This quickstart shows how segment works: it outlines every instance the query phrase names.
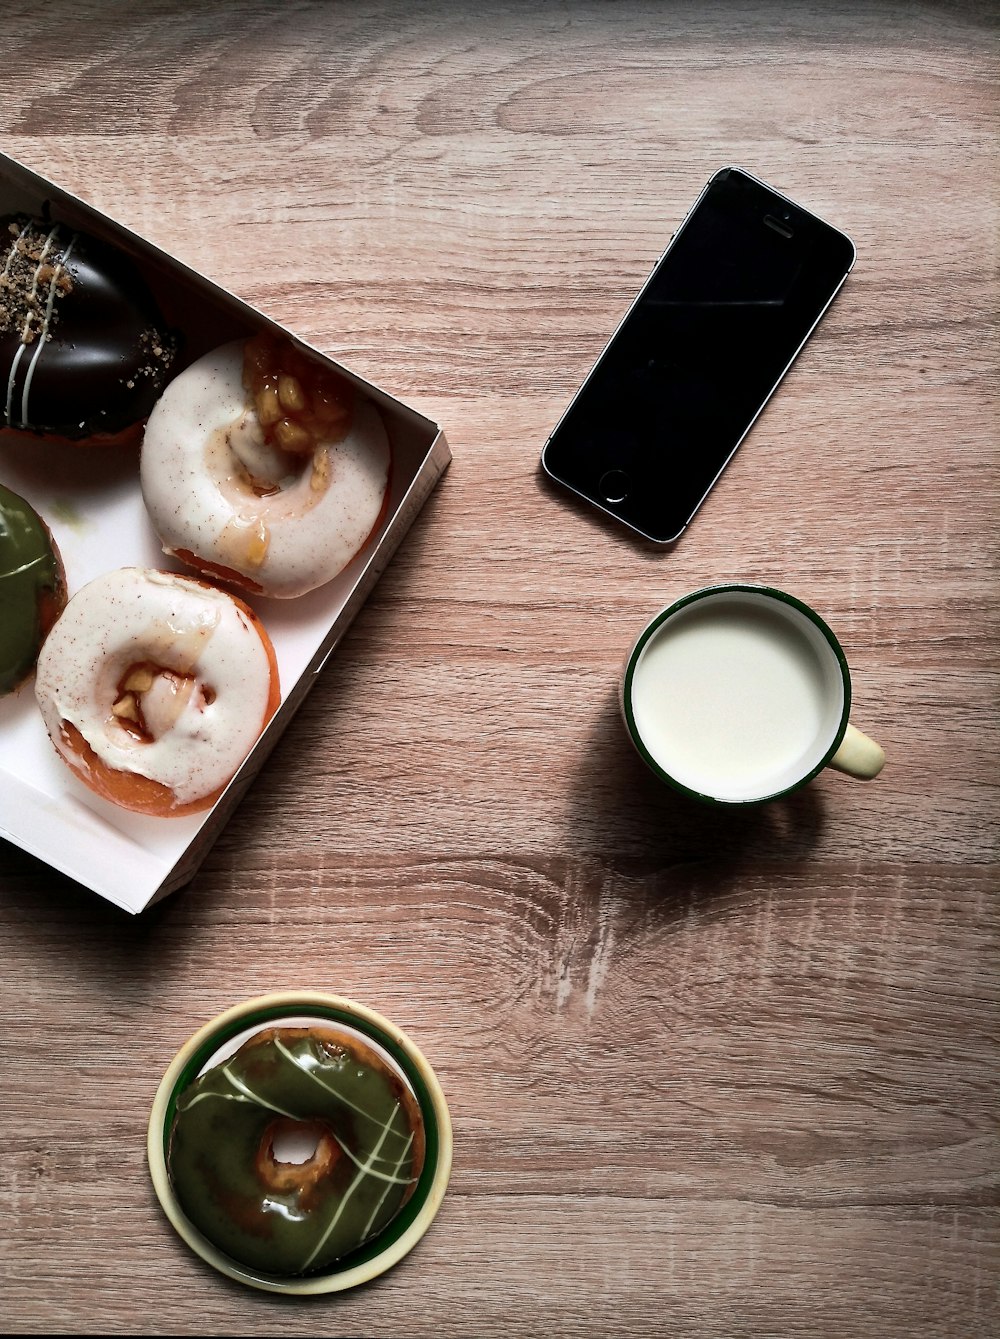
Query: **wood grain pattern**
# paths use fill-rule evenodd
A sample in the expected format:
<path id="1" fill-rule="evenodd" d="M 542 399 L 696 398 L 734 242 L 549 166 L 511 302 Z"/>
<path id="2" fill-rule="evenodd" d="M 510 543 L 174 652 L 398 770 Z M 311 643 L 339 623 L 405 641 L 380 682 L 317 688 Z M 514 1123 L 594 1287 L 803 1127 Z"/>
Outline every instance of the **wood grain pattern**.
<path id="1" fill-rule="evenodd" d="M 988 1336 L 998 1329 L 997 603 L 998 20 L 988 3 L 513 4 L 224 0 L 211 6 L 15 0 L 7 8 L 0 147 L 173 252 L 444 424 L 455 463 L 191 887 L 132 921 L 9 845 L 1 848 L 0 1308 L 5 1332 L 897 1336 Z M 144 1165 L 144 1127 L 159 1075 L 188 1034 L 217 1011 L 257 991 L 298 986 L 350 994 L 389 1015 L 414 1036 L 440 1075 L 455 1118 L 456 1170 L 439 1219 L 409 1259 L 367 1289 L 304 1306 L 231 1286 L 189 1253 L 159 1213 Z M 850 282 L 686 537 L 668 553 L 635 543 L 548 488 L 537 469 L 540 445 L 703 182 L 723 162 L 741 162 L 846 228 L 860 249 Z M 885 744 L 889 765 L 868 787 L 826 774 L 790 800 L 751 813 L 717 814 L 664 793 L 629 750 L 616 717 L 616 679 L 628 644 L 652 611 L 686 589 L 730 577 L 790 588 L 824 612 L 851 656 L 857 720 Z"/>

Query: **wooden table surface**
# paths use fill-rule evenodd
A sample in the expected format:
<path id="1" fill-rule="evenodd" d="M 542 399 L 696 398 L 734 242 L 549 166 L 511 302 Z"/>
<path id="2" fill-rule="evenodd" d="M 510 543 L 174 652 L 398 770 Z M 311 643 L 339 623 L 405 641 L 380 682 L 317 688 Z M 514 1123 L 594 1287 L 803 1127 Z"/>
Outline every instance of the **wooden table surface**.
<path id="1" fill-rule="evenodd" d="M 992 5 L 971 3 L 509 3 L 114 3 L 11 0 L 5 14 L 0 148 L 126 223 L 444 425 L 455 460 L 282 742 L 189 887 L 133 919 L 9 845 L 1 846 L 0 1313 L 5 1331 L 386 1335 L 984 1335 L 997 1333 L 997 831 L 998 25 Z M 251 1292 L 212 1272 L 178 1239 L 157 1206 L 145 1165 L 144 1131 L 157 1081 L 178 1047 L 205 1020 L 249 995 L 292 986 L 345 993 L 388 1015 L 414 1037 L 438 1072 L 455 1120 L 455 1171 L 439 1217 L 412 1255 L 370 1287 L 307 1303 Z M 544 485 L 537 463 L 544 438 L 706 178 L 727 162 L 741 163 L 850 232 L 860 259 L 842 294 L 682 542 L 667 552 L 640 544 Z M 690 588 L 728 578 L 776 584 L 815 604 L 837 631 L 853 665 L 856 719 L 885 745 L 886 771 L 867 786 L 827 772 L 786 803 L 718 813 L 664 792 L 629 749 L 616 713 L 616 681 L 626 648 L 652 611 Z"/>

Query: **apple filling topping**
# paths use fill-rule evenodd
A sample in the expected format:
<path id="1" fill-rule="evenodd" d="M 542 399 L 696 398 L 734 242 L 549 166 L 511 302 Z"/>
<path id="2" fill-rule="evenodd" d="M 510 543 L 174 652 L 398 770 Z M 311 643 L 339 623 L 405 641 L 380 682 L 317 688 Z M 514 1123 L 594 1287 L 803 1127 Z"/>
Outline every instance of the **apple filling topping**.
<path id="1" fill-rule="evenodd" d="M 188 706 L 192 704 L 201 711 L 215 700 L 213 688 L 199 682 L 194 676 L 145 661 L 131 665 L 119 682 L 111 710 L 112 720 L 138 743 L 152 743 L 170 730 Z"/>

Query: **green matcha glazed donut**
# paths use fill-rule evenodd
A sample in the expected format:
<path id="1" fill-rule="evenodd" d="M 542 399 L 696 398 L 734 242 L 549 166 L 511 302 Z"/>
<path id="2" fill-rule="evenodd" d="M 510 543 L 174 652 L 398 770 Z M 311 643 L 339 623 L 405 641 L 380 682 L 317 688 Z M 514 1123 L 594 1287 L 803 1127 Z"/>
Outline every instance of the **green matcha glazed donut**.
<path id="1" fill-rule="evenodd" d="M 33 670 L 42 641 L 66 604 L 66 588 L 62 562 L 47 527 L 31 506 L 23 498 L 0 484 L 0 696 L 12 692 Z"/>
<path id="2" fill-rule="evenodd" d="M 274 1275 L 295 1275 L 323 1270 L 375 1237 L 393 1220 L 415 1189 L 424 1162 L 425 1136 L 419 1104 L 403 1078 L 360 1038 L 329 1026 L 268 1028 L 247 1040 L 232 1057 L 201 1075 L 179 1096 L 166 1159 L 170 1177 L 183 1213 L 208 1240 L 240 1264 Z M 316 1146 L 304 1161 L 282 1161 L 279 1156 L 291 1138 Z"/>

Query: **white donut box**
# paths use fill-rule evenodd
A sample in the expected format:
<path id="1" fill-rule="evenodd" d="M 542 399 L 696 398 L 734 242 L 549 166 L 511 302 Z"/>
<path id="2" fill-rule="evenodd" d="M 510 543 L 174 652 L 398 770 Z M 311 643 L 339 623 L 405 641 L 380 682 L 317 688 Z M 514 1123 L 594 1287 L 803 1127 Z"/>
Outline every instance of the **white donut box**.
<path id="1" fill-rule="evenodd" d="M 128 812 L 102 800 L 80 784 L 54 752 L 35 702 L 32 679 L 0 700 L 0 836 L 129 912 L 137 913 L 190 880 L 374 585 L 450 461 L 449 447 L 440 426 L 329 358 L 325 359 L 378 404 L 393 448 L 390 502 L 377 536 L 335 581 L 295 600 L 250 600 L 267 628 L 277 653 L 282 693 L 281 707 L 217 804 L 203 814 L 181 819 L 156 819 Z M 132 565 L 185 569 L 165 557 L 146 515 L 139 489 L 137 451 L 54 446 L 29 435 L 7 436 L 0 440 L 0 482 L 27 499 L 49 525 L 63 557 L 70 595 L 102 571 Z M 135 260 L 164 307 L 168 325 L 182 329 L 185 363 L 212 347 L 262 327 L 278 330 L 315 354 L 325 357 L 258 311 L 104 215 L 7 156 L 0 153 L 0 215 L 50 212 L 53 218 L 122 248 Z M 187 312 L 187 321 L 173 319 L 177 310 Z"/>

